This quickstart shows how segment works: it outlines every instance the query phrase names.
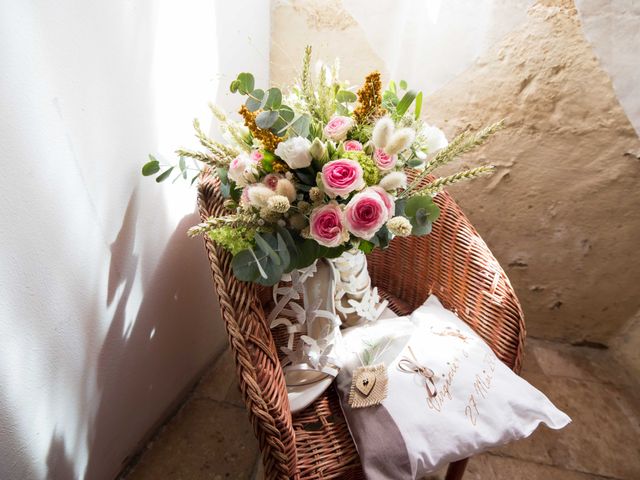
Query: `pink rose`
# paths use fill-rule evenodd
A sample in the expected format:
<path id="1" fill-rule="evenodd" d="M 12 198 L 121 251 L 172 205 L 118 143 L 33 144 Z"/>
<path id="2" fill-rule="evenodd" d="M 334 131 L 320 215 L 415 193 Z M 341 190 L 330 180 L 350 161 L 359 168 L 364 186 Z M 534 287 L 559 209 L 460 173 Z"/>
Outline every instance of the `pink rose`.
<path id="1" fill-rule="evenodd" d="M 283 178 L 281 175 L 272 173 L 267 175 L 263 179 L 262 183 L 271 189 L 275 191 L 278 181 L 282 178 Z"/>
<path id="2" fill-rule="evenodd" d="M 396 165 L 397 159 L 397 155 L 388 155 L 384 150 L 380 148 L 376 148 L 373 157 L 375 162 L 379 169 L 384 171 L 392 169 Z"/>
<path id="3" fill-rule="evenodd" d="M 345 218 L 345 222 L 349 231 L 355 235 L 366 240 L 371 239 L 375 234 L 384 224 L 388 220 L 389 211 L 379 193 L 370 188 L 368 188 L 361 192 L 355 195 L 347 205 L 344 212 Z"/>
<path id="4" fill-rule="evenodd" d="M 346 159 L 339 159 L 328 162 L 322 167 L 321 178 L 324 189 L 327 194 L 332 197 L 340 196 L 345 197 L 354 190 L 358 190 L 364 187 L 363 171 L 361 166 L 357 161 Z"/>
<path id="5" fill-rule="evenodd" d="M 368 189 L 375 191 L 379 195 L 388 211 L 388 215 L 387 220 L 393 217 L 395 213 L 395 205 L 394 198 L 381 187 L 379 186 L 373 186 Z"/>
<path id="6" fill-rule="evenodd" d="M 363 146 L 359 141 L 353 140 L 349 140 L 345 142 L 343 146 L 345 151 L 361 151 L 363 150 Z"/>
<path id="7" fill-rule="evenodd" d="M 261 162 L 264 157 L 263 153 L 258 150 L 253 150 L 250 155 L 251 159 L 256 163 Z"/>
<path id="8" fill-rule="evenodd" d="M 353 126 L 354 122 L 350 117 L 342 116 L 333 116 L 326 125 L 324 129 L 324 133 L 327 138 L 337 141 L 341 141 L 345 139 L 348 132 Z"/>
<path id="9" fill-rule="evenodd" d="M 333 201 L 331 203 L 315 209 L 310 216 L 310 236 L 321 245 L 329 247 L 335 247 L 341 244 L 349 237 L 344 227 L 344 218 L 343 213 L 339 205 Z"/>

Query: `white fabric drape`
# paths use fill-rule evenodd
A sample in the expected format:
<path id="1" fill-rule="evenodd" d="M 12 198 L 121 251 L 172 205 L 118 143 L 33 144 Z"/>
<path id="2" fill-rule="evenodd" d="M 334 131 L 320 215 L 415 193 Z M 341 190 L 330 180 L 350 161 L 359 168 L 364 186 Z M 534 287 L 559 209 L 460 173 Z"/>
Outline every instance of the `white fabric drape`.
<path id="1" fill-rule="evenodd" d="M 526 20 L 527 9 L 534 4 L 534 0 L 382 0 L 374 2 L 367 0 L 344 0 L 344 6 L 350 14 L 362 27 L 373 50 L 385 62 L 390 78 L 404 78 L 411 85 L 419 85 L 429 94 L 439 89 L 471 66 L 479 56 L 495 43 Z M 611 78 L 620 103 L 636 130 L 640 135 L 640 30 L 640 2 L 633 0 L 575 0 L 585 35 L 593 46 L 602 66 Z"/>
<path id="2" fill-rule="evenodd" d="M 139 171 L 149 152 L 174 161 L 173 149 L 194 146 L 191 122 L 197 115 L 206 129 L 212 123 L 207 101 L 237 105 L 228 90 L 228 81 L 240 71 L 252 69 L 261 85 L 268 80 L 269 2 L 234 2 L 142 0 L 32 2 L 19 0 L 2 0 L 0 8 L 0 157 L 2 164 L 0 179 L 0 253 L 0 479 L 111 480 L 188 384 L 226 343 L 213 294 L 208 264 L 201 240 L 187 239 L 186 228 L 197 222 L 194 190 L 183 184 L 158 186 L 151 178 L 142 178 Z"/>

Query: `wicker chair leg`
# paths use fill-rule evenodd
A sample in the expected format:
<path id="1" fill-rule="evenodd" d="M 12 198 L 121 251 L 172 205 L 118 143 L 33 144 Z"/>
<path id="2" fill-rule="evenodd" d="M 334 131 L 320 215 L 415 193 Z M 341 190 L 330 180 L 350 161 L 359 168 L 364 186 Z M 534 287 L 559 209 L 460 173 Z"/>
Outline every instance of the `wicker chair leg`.
<path id="1" fill-rule="evenodd" d="M 446 473 L 445 480 L 462 480 L 469 458 L 464 458 L 466 459 L 459 460 L 450 464 L 448 468 Z"/>

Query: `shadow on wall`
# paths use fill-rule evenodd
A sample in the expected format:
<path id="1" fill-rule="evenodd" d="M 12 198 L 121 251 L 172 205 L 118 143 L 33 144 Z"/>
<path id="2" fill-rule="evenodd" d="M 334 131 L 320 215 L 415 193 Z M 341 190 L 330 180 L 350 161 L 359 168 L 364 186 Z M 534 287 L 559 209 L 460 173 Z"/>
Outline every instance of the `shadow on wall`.
<path id="1" fill-rule="evenodd" d="M 222 322 L 216 322 L 219 309 L 207 267 L 205 252 L 200 239 L 191 239 L 186 236 L 187 229 L 200 220 L 196 214 L 187 215 L 179 223 L 157 263 L 158 267 L 144 286 L 144 294 L 138 312 L 133 321 L 127 319 L 127 309 L 134 308 L 129 301 L 139 275 L 139 257 L 134 250 L 136 243 L 136 220 L 138 216 L 137 192 L 133 191 L 120 230 L 112 245 L 107 297 L 107 304 L 116 304 L 95 370 L 95 387 L 92 383 L 94 372 L 86 368 L 84 382 L 87 391 L 96 391 L 95 407 L 90 416 L 91 422 L 87 429 L 87 445 L 88 459 L 84 477 L 88 480 L 115 477 L 117 470 L 110 475 L 104 469 L 106 465 L 120 465 L 120 470 L 128 463 L 129 457 L 115 458 L 123 452 L 122 445 L 143 445 L 138 432 L 147 430 L 144 442 L 175 404 L 175 385 L 182 385 L 184 393 L 201 374 L 196 374 L 194 378 L 179 378 L 186 369 L 183 365 L 201 363 L 197 341 L 224 337 Z M 66 448 L 64 439 L 54 430 L 47 457 L 47 479 L 65 480 L 74 478 L 74 461 Z M 203 331 L 191 342 L 179 332 L 190 329 Z M 193 309 L 207 303 L 212 304 L 209 313 Z M 203 317 L 210 319 L 204 332 L 201 321 Z M 211 356 L 216 353 L 217 345 L 211 345 Z M 132 411 L 128 408 L 137 404 L 140 410 Z M 127 425 L 132 426 L 124 432 L 119 429 Z M 211 302 L 203 302 L 203 298 L 212 298 Z M 162 312 L 163 322 L 159 319 L 158 312 Z M 198 248 L 194 248 L 193 242 L 199 242 Z"/>

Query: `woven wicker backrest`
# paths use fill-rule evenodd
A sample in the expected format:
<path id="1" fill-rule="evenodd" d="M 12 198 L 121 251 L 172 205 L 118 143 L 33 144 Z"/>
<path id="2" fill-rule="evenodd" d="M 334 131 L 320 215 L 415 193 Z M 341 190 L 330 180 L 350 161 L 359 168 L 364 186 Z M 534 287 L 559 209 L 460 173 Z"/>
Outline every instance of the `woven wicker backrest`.
<path id="1" fill-rule="evenodd" d="M 520 371 L 525 333 L 523 315 L 519 302 L 505 273 L 486 245 L 461 210 L 448 193 L 442 192 L 434 199 L 442 211 L 429 236 L 395 238 L 387 250 L 375 250 L 368 257 L 369 270 L 372 277 L 372 283 L 401 301 L 407 304 L 403 310 L 412 311 L 423 303 L 430 293 L 434 293 L 448 309 L 454 311 L 466 322 L 489 344 L 500 359 L 516 371 Z"/>
<path id="2" fill-rule="evenodd" d="M 508 279 L 486 245 L 450 196 L 443 192 L 435 198 L 442 212 L 430 235 L 422 237 L 395 238 L 387 250 L 373 252 L 368 258 L 373 283 L 391 300 L 391 304 L 398 313 L 405 314 L 422 304 L 431 291 L 435 293 L 445 306 L 454 311 L 484 338 L 503 362 L 519 372 L 525 333 L 522 311 Z M 223 318 L 228 334 L 231 350 L 235 359 L 238 382 L 256 435 L 262 451 L 266 479 L 300 479 L 300 471 L 312 472 L 312 478 L 325 478 L 324 474 L 308 462 L 323 462 L 326 471 L 334 456 L 344 463 L 335 467 L 335 472 L 350 471 L 349 478 L 362 478 L 355 463 L 348 459 L 357 454 L 352 446 L 331 441 L 319 458 L 317 452 L 300 451 L 301 465 L 296 450 L 296 437 L 287 398 L 286 387 L 278 359 L 276 344 L 265 318 L 264 309 L 269 297 L 268 291 L 252 284 L 237 281 L 232 272 L 230 255 L 205 236 L 205 242 Z M 200 213 L 203 219 L 224 213 L 223 202 L 215 178 L 206 172 L 201 177 L 198 200 Z M 350 440 L 344 423 L 336 422 L 341 433 L 335 437 Z M 321 415 L 323 424 L 334 414 Z M 342 478 L 342 472 L 330 475 Z"/>

